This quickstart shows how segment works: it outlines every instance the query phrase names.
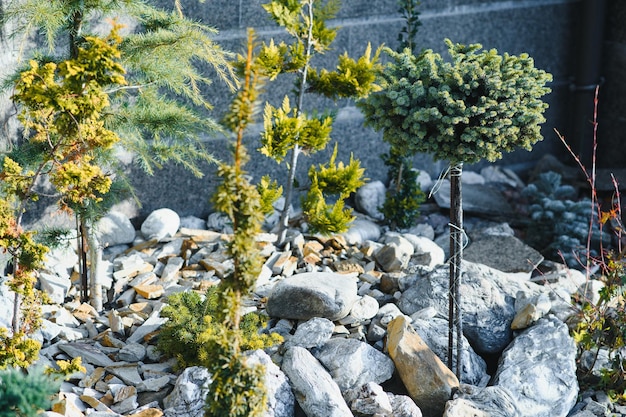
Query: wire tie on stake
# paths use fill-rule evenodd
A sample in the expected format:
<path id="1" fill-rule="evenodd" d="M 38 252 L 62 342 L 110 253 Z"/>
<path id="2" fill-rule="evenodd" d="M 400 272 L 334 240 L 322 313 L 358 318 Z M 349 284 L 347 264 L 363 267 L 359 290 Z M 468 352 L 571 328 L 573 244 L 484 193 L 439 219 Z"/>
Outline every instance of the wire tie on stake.
<path id="1" fill-rule="evenodd" d="M 433 186 L 430 191 L 429 194 L 428 198 L 431 198 L 434 194 L 438 192 L 444 179 L 447 177 L 449 172 L 450 172 L 450 165 L 447 165 L 446 169 L 441 172 L 438 178 Z"/>
<path id="2" fill-rule="evenodd" d="M 469 244 L 469 238 L 464 228 L 461 228 L 451 223 L 448 223 L 448 226 L 453 229 L 457 229 L 455 230 L 460 233 L 462 238 L 462 249 L 465 249 Z"/>

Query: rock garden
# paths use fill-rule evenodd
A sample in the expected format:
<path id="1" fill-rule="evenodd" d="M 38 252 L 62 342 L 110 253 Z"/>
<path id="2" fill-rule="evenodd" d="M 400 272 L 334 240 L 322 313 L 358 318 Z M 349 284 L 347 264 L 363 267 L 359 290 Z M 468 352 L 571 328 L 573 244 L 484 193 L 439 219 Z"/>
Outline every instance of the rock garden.
<path id="1" fill-rule="evenodd" d="M 536 67 L 528 54 L 512 55 L 444 39 L 447 55 L 415 47 L 419 1 L 402 1 L 404 24 L 398 49 L 366 45 L 360 58 L 340 55 L 333 70 L 317 66 L 335 39 L 338 29 L 328 22 L 338 10 L 338 2 L 273 0 L 261 6 L 289 40 L 260 42 L 251 28 L 244 51 L 234 59 L 211 40 L 212 28 L 188 20 L 179 1 L 170 13 L 137 1 L 73 5 L 50 3 L 54 13 L 42 13 L 32 0 L 3 10 L 3 22 L 29 22 L 16 31 L 40 28 L 53 52 L 57 35 L 69 35 L 68 52 L 53 58 L 33 57 L 10 81 L 20 130 L 0 165 L 0 243 L 5 255 L 0 283 L 0 417 L 260 417 L 454 417 L 477 416 L 561 417 L 626 416 L 624 274 L 621 200 L 616 179 L 611 194 L 597 193 L 595 164 L 588 171 L 562 137 L 581 174 L 548 155 L 522 170 L 495 164 L 506 152 L 531 148 L 540 140 L 552 75 Z M 216 163 L 218 183 L 208 200 L 214 209 L 208 218 L 181 216 L 164 204 L 141 219 L 129 218 L 118 203 L 133 197 L 120 156 L 124 152 L 150 175 L 167 162 L 178 163 L 200 177 L 199 161 Z M 327 150 L 335 116 L 307 104 L 312 93 L 319 101 L 353 100 L 367 126 L 381 132 L 389 178 L 374 172 L 367 181 L 359 160 L 340 161 L 337 142 L 327 162 L 308 167 L 306 185 L 300 184 L 299 157 Z M 286 169 L 283 185 L 269 174 L 256 179 L 247 172 L 246 136 L 262 112 L 258 152 Z M 206 64 L 234 97 L 219 123 L 194 112 L 211 108 L 199 86 L 211 83 L 198 69 Z M 24 215 L 46 197 L 74 223 L 63 229 L 30 229 Z M 232 145 L 227 160 L 214 161 L 194 132 L 222 133 Z M 104 34 L 85 34 L 82 26 L 115 8 L 134 23 L 130 31 L 113 19 Z M 449 164 L 437 179 L 412 166 L 418 153 Z M 263 101 L 279 79 L 293 90 L 278 102 Z"/>

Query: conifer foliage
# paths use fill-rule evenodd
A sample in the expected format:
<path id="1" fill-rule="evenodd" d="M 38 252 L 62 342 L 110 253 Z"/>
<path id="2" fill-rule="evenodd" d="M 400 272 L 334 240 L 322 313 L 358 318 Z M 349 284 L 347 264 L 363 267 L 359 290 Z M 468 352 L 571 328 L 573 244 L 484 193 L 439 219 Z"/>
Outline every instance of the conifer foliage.
<path id="1" fill-rule="evenodd" d="M 61 208 L 71 209 L 76 214 L 79 239 L 83 300 L 90 299 L 95 308 L 101 310 L 101 287 L 95 280 L 99 257 L 99 245 L 91 228 L 113 203 L 127 196 L 130 190 L 113 152 L 113 145 L 130 151 L 136 163 L 150 175 L 168 161 L 182 165 L 198 176 L 202 175 L 198 162 L 214 160 L 198 136 L 219 130 L 218 124 L 203 114 L 211 107 L 202 93 L 202 86 L 212 81 L 203 73 L 208 65 L 216 77 L 234 86 L 234 75 L 226 53 L 210 38 L 217 32 L 212 28 L 185 18 L 178 2 L 172 12 L 157 9 L 140 0 L 117 1 L 97 0 L 86 2 L 82 0 L 53 1 L 17 0 L 5 3 L 0 23 L 11 22 L 16 31 L 10 36 L 21 36 L 24 41 L 36 33 L 42 34 L 48 46 L 48 57 L 41 51 L 32 51 L 30 64 L 31 80 L 16 75 L 13 81 L 19 80 L 14 98 L 17 104 L 30 109 L 30 115 L 21 118 L 25 128 L 33 137 L 26 137 L 27 145 L 19 138 L 9 138 L 14 148 L 13 156 L 21 155 L 29 160 L 33 154 L 41 153 L 46 135 L 67 134 L 68 140 L 89 138 L 92 142 L 86 142 L 72 150 L 62 149 L 67 160 L 62 167 L 50 173 L 49 179 L 61 194 Z M 127 75 L 123 83 L 113 80 L 100 84 L 105 87 L 94 95 L 93 86 L 87 83 L 79 102 L 69 96 L 56 102 L 50 98 L 55 90 L 37 91 L 37 84 L 45 89 L 50 79 L 59 76 L 76 83 L 110 70 L 108 62 L 92 45 L 103 36 L 96 33 L 98 24 L 118 16 L 129 20 L 132 27 L 124 31 L 116 29 L 116 72 Z M 67 62 L 89 62 L 91 66 L 81 74 Z M 91 106 L 91 114 L 83 114 L 84 119 L 66 120 L 82 110 L 85 103 Z M 56 115 L 47 114 L 40 108 L 47 105 L 59 107 Z M 91 269 L 91 294 L 88 290 L 88 262 Z M 91 149 L 83 157 L 77 158 L 85 148 Z M 35 170 L 36 175 L 49 173 Z M 75 109 L 63 108 L 74 104 Z"/>
<path id="2" fill-rule="evenodd" d="M 170 305 L 161 313 L 170 319 L 166 324 L 159 343 L 162 350 L 177 357 L 182 367 L 197 363 L 207 367 L 211 375 L 212 380 L 206 406 L 206 416 L 250 417 L 263 415 L 266 405 L 266 392 L 263 380 L 264 371 L 262 366 L 247 364 L 243 350 L 266 347 L 281 340 L 278 335 L 258 335 L 258 316 L 253 314 L 242 315 L 243 300 L 252 290 L 261 270 L 263 260 L 255 239 L 260 232 L 264 216 L 264 198 L 257 188 L 249 180 L 244 169 L 248 156 L 243 142 L 244 132 L 255 116 L 260 87 L 266 76 L 254 57 L 254 34 L 250 29 L 245 56 L 240 56 L 235 67 L 239 69 L 242 83 L 223 121 L 224 125 L 234 133 L 235 138 L 232 148 L 233 160 L 231 164 L 224 162 L 219 164 L 218 171 L 221 181 L 213 197 L 215 207 L 227 215 L 232 225 L 233 233 L 227 244 L 227 252 L 233 261 L 233 267 L 216 288 L 208 290 L 203 301 L 196 293 L 186 293 L 169 298 Z"/>
<path id="3" fill-rule="evenodd" d="M 454 325 L 456 325 L 456 342 L 457 365 L 456 374 L 460 377 L 462 321 L 460 307 L 460 288 L 462 253 L 464 242 L 461 190 L 462 167 L 464 163 L 475 163 L 485 159 L 491 162 L 501 158 L 504 152 L 510 152 L 518 148 L 529 150 L 541 139 L 540 126 L 545 120 L 543 114 L 548 106 L 541 98 L 551 90 L 544 85 L 552 79 L 551 75 L 535 67 L 533 59 L 527 54 L 516 56 L 507 54 L 499 55 L 496 50 L 483 50 L 480 44 L 467 45 L 454 44 L 447 38 L 446 43 L 451 60 L 447 61 L 431 50 L 425 50 L 416 56 L 408 48 L 399 53 L 386 48 L 391 60 L 381 75 L 382 92 L 374 94 L 359 103 L 365 115 L 366 123 L 383 132 L 383 137 L 392 147 L 404 149 L 408 154 L 429 153 L 437 160 L 447 160 L 450 165 L 451 206 L 450 251 L 450 284 L 448 365 L 452 366 Z"/>
<path id="4" fill-rule="evenodd" d="M 339 0 L 275 0 L 263 5 L 273 20 L 290 35 L 292 42 L 276 44 L 273 40 L 261 46 L 258 61 L 271 81 L 282 74 L 295 74 L 295 100 L 286 96 L 278 108 L 267 102 L 264 113 L 264 129 L 260 151 L 280 163 L 288 158 L 288 178 L 285 187 L 285 204 L 281 212 L 279 240 L 284 241 L 289 220 L 289 209 L 292 198 L 298 160 L 300 153 L 309 154 L 323 150 L 331 140 L 333 118 L 329 114 L 315 115 L 306 112 L 304 104 L 305 94 L 310 92 L 334 99 L 345 98 L 362 98 L 378 88 L 375 82 L 377 72 L 380 68 L 378 61 L 378 51 L 373 56 L 369 45 L 361 58 L 355 60 L 344 54 L 340 56 L 336 70 L 316 69 L 312 64 L 313 55 L 326 53 L 336 36 L 337 30 L 328 26 L 327 21 L 335 16 L 339 9 Z M 335 165 L 335 155 L 323 174 L 308 173 L 312 183 L 309 193 L 303 203 L 304 212 L 313 231 L 329 233 L 345 230 L 352 219 L 351 210 L 344 208 L 343 200 L 360 185 L 362 172 L 358 160 L 352 159 L 348 165 Z M 321 175 L 327 175 L 334 175 L 332 188 L 341 185 L 341 190 L 327 188 L 326 183 L 319 180 Z"/>

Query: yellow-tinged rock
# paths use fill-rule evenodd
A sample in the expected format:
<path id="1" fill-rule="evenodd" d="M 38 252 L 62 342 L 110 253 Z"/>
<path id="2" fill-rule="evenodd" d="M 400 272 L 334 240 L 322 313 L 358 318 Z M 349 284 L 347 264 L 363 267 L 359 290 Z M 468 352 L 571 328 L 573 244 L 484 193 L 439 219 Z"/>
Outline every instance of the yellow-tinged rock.
<path id="1" fill-rule="evenodd" d="M 62 415 L 66 417 L 85 417 L 84 413 L 74 404 L 70 401 L 63 398 L 59 401 L 54 403 L 52 406 L 51 411 L 55 412 Z"/>
<path id="2" fill-rule="evenodd" d="M 303 249 L 303 253 L 305 257 L 310 254 L 314 254 L 318 256 L 320 255 L 321 251 L 323 251 L 324 247 L 322 243 L 321 243 L 317 241 L 313 240 L 311 241 L 307 241 L 304 245 Z"/>
<path id="3" fill-rule="evenodd" d="M 101 367 L 96 367 L 93 372 L 87 374 L 79 383 L 79 387 L 87 388 L 91 388 L 100 380 L 101 380 L 105 373 L 105 369 Z"/>
<path id="4" fill-rule="evenodd" d="M 127 306 L 132 311 L 136 313 L 149 314 L 152 312 L 152 307 L 150 303 L 146 302 L 136 302 L 138 303 L 133 303 Z"/>
<path id="5" fill-rule="evenodd" d="M 137 294 L 147 299 L 155 299 L 161 297 L 164 293 L 164 289 L 162 285 L 155 284 L 153 285 L 138 285 L 133 287 Z"/>
<path id="6" fill-rule="evenodd" d="M 150 408 L 141 411 L 137 413 L 132 414 L 132 417 L 159 417 L 163 416 L 163 412 L 161 410 L 154 408 Z"/>
<path id="7" fill-rule="evenodd" d="M 94 307 L 86 303 L 83 303 L 74 310 L 72 312 L 75 318 L 84 323 L 89 319 L 93 319 L 99 316 L 98 312 L 96 311 Z"/>
<path id="8" fill-rule="evenodd" d="M 113 411 L 105 404 L 99 400 L 95 398 L 88 395 L 81 395 L 80 398 L 83 402 L 91 407 L 97 411 L 99 411 L 113 413 Z"/>
<path id="9" fill-rule="evenodd" d="M 365 272 L 363 267 L 358 261 L 352 260 L 343 260 L 334 263 L 335 270 L 339 273 L 355 273 L 362 274 Z"/>
<path id="10" fill-rule="evenodd" d="M 388 351 L 405 386 L 410 396 L 426 415 L 442 415 L 447 401 L 451 398 L 453 392 L 459 385 L 459 381 L 453 372 L 447 368 L 414 330 L 404 315 L 400 315 L 391 321 L 387 328 L 388 336 L 387 343 Z"/>
<path id="11" fill-rule="evenodd" d="M 137 390 L 135 387 L 131 386 L 124 386 L 119 388 L 115 393 L 113 397 L 113 401 L 114 403 L 118 403 L 126 399 L 137 395 Z"/>

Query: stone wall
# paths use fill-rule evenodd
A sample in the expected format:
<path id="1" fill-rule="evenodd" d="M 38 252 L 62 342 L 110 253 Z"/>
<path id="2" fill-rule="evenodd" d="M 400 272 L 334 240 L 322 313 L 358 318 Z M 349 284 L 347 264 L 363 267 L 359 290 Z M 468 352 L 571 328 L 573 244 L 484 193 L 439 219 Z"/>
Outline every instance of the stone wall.
<path id="1" fill-rule="evenodd" d="M 598 150 L 599 164 L 604 167 L 626 171 L 626 34 L 626 2 L 613 0 L 608 0 L 606 6 L 606 22 L 602 55 L 602 71 L 603 83 L 600 91 L 598 108 L 599 112 L 598 141 L 599 152 Z M 622 175 L 622 185 L 626 185 L 626 178 Z"/>
<path id="2" fill-rule="evenodd" d="M 486 48 L 495 48 L 501 53 L 519 54 L 525 52 L 534 57 L 536 66 L 553 74 L 552 93 L 547 97 L 550 107 L 546 114 L 547 120 L 543 128 L 544 140 L 536 145 L 533 152 L 519 151 L 506 156 L 500 164 L 521 168 L 527 167 L 546 153 L 553 153 L 564 157 L 563 147 L 553 130 L 565 131 L 568 121 L 571 77 L 576 58 L 576 38 L 581 0 L 423 0 L 420 7 L 422 24 L 418 33 L 418 45 L 445 54 L 444 37 L 460 43 L 480 43 Z M 167 167 L 153 177 L 147 177 L 132 166 L 128 169 L 143 207 L 130 210 L 139 220 L 156 207 L 169 207 L 184 215 L 206 216 L 211 210 L 209 199 L 217 181 L 214 166 L 206 166 L 204 179 L 196 179 L 178 167 Z M 397 35 L 403 24 L 397 5 L 397 0 L 343 0 L 341 10 L 332 24 L 341 27 L 334 45 L 336 50 L 321 59 L 333 68 L 337 56 L 345 51 L 354 56 L 360 55 L 369 41 L 375 47 L 383 43 L 393 48 L 397 46 Z M 217 28 L 219 32 L 215 39 L 227 50 L 238 51 L 243 47 L 247 27 L 254 27 L 261 40 L 285 36 L 268 18 L 261 5 L 265 0 L 207 0 L 202 3 L 195 0 L 187 0 L 183 2 L 185 14 Z M 345 100 L 337 103 L 307 97 L 306 107 L 327 107 L 336 111 L 338 115 L 332 136 L 339 142 L 340 158 L 347 160 L 352 152 L 361 161 L 369 179 L 385 180 L 386 170 L 379 156 L 386 148 L 380 134 L 362 126 L 362 116 L 352 101 Z M 267 172 L 277 173 L 284 180 L 283 167 L 252 151 L 252 159 L 247 168 L 255 178 Z M 210 117 L 218 118 L 229 102 L 230 97 L 225 86 L 215 83 L 207 93 L 215 108 Z M 442 162 L 435 163 L 426 155 L 416 157 L 415 167 L 429 172 L 431 176 L 437 177 L 445 166 Z M 227 158 L 225 138 L 206 138 L 209 146 L 218 158 Z M 301 158 L 300 177 L 303 182 L 309 165 L 324 161 L 331 149 L 324 154 Z M 292 86 L 273 84 L 266 98 L 276 105 Z M 622 49 L 621 62 L 624 63 L 624 29 L 611 31 L 611 39 L 621 39 L 621 43 L 608 42 L 613 49 Z M 251 151 L 258 147 L 259 126 L 250 130 L 246 143 Z M 624 124 L 623 110 L 610 119 L 613 124 Z M 162 7 L 173 7 L 173 0 L 156 0 Z M 623 11 L 624 6 L 615 1 L 611 7 Z M 605 56 L 613 69 L 622 67 Z M 618 16 L 611 16 L 615 21 L 619 23 Z"/>

